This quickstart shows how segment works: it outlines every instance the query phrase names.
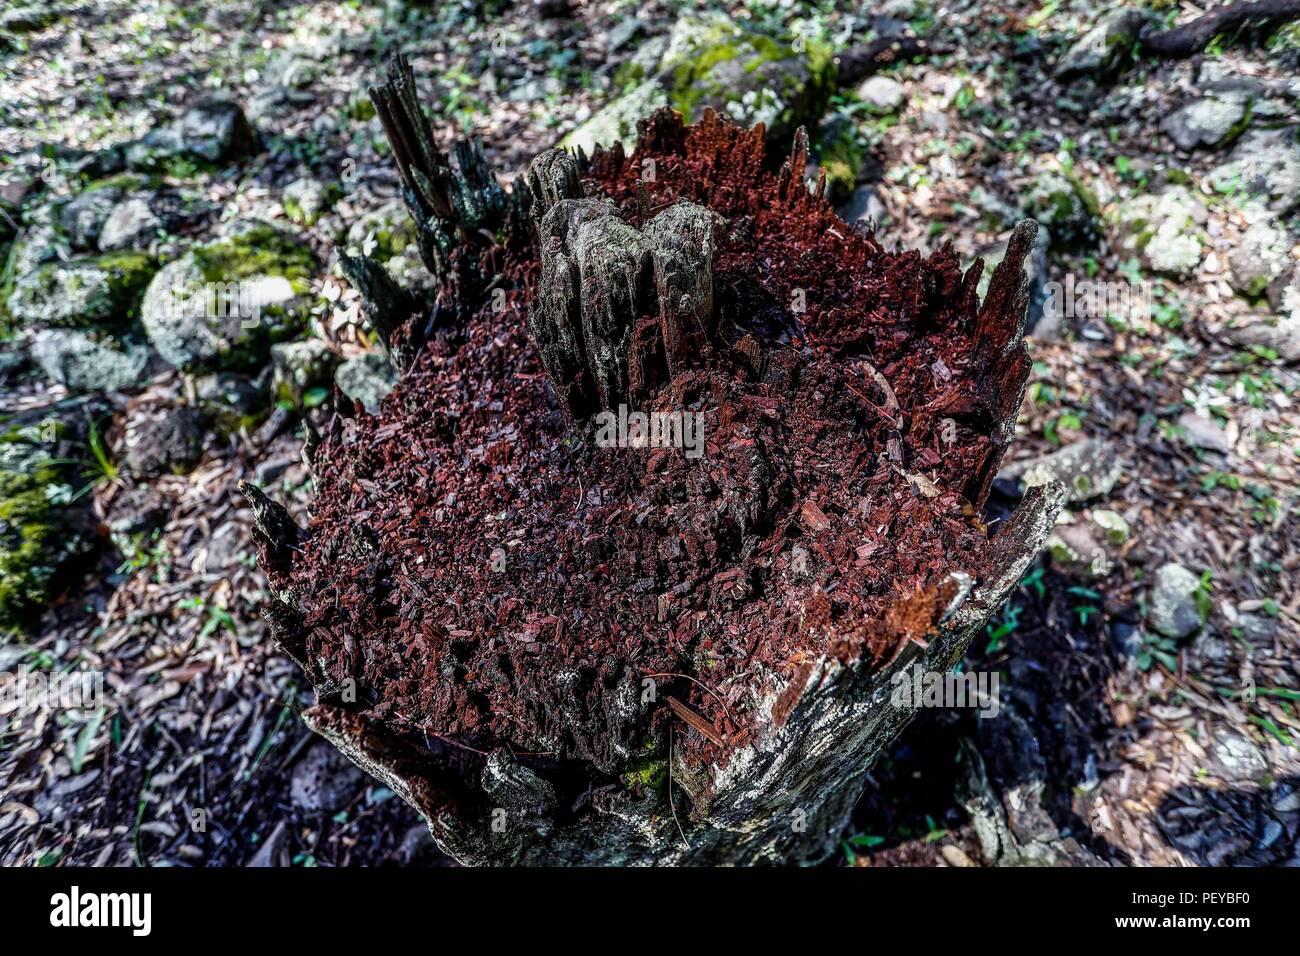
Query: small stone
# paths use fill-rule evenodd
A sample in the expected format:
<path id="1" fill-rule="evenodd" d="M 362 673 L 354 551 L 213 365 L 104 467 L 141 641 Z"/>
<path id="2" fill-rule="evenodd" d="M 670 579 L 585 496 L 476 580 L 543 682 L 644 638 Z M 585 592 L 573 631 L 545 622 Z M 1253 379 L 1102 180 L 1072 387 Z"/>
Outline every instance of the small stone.
<path id="1" fill-rule="evenodd" d="M 294 808 L 309 814 L 337 812 L 349 803 L 364 779 L 364 775 L 355 765 L 328 743 L 321 741 L 312 745 L 293 767 L 290 783 L 290 795 Z"/>
<path id="2" fill-rule="evenodd" d="M 199 406 L 212 418 L 217 429 L 224 433 L 236 432 L 242 427 L 251 426 L 267 405 L 267 392 L 247 376 L 230 372 L 221 372 L 199 377 L 194 384 Z"/>
<path id="3" fill-rule="evenodd" d="M 846 223 L 867 225 L 872 224 L 879 226 L 888 219 L 888 212 L 875 187 L 871 185 L 864 185 L 857 188 L 839 213 L 841 217 Z"/>
<path id="4" fill-rule="evenodd" d="M 154 406 L 135 411 L 126 423 L 124 464 L 131 473 L 142 478 L 155 477 L 170 473 L 182 474 L 188 472 L 201 460 L 203 453 L 204 416 L 199 409 L 188 406 Z"/>
<path id="5" fill-rule="evenodd" d="M 331 191 L 322 181 L 309 177 L 296 179 L 285 188 L 283 196 L 283 206 L 287 217 L 294 222 L 311 228 L 332 203 Z"/>
<path id="6" fill-rule="evenodd" d="M 105 523 L 111 540 L 120 553 L 127 558 L 134 557 L 153 532 L 163 527 L 168 518 L 169 510 L 166 501 L 152 486 L 142 483 L 127 488 L 112 499 Z"/>
<path id="7" fill-rule="evenodd" d="M 306 390 L 319 386 L 327 386 L 339 361 L 338 355 L 319 339 L 314 338 L 298 342 L 282 343 L 272 346 L 271 355 L 273 374 L 273 392 L 278 401 L 288 400 L 300 405 Z"/>
<path id="8" fill-rule="evenodd" d="M 1224 726 L 1218 726 L 1213 732 L 1213 738 L 1210 750 L 1211 755 L 1225 781 L 1240 783 L 1257 781 L 1268 773 L 1269 765 L 1264 755 L 1249 738 L 1235 730 Z"/>
<path id="9" fill-rule="evenodd" d="M 893 113 L 900 109 L 906 100 L 907 96 L 906 88 L 901 83 L 887 76 L 878 75 L 867 78 L 858 88 L 857 93 L 859 99 L 868 105 L 872 112 L 883 115 Z"/>
<path id="10" fill-rule="evenodd" d="M 115 205 L 104 222 L 99 235 L 99 248 L 106 252 L 123 249 L 147 246 L 163 226 L 161 219 L 154 213 L 148 201 L 140 196 L 132 196 Z"/>
<path id="11" fill-rule="evenodd" d="M 229 161 L 253 153 L 257 145 L 257 138 L 242 109 L 234 100 L 221 96 L 214 96 L 186 110 L 175 122 L 155 129 L 127 149 L 127 163 L 134 169 L 154 169 L 172 158 L 186 157 L 213 164 Z"/>
<path id="12" fill-rule="evenodd" d="M 59 212 L 59 222 L 75 250 L 91 250 L 97 247 L 102 229 L 112 210 L 122 196 L 121 188 L 106 186 L 85 191 L 68 202 Z"/>
<path id="13" fill-rule="evenodd" d="M 336 370 L 335 380 L 341 392 L 354 401 L 362 405 L 369 414 L 378 414 L 383 399 L 396 384 L 398 375 L 386 357 L 378 353 L 370 352 L 344 361 Z"/>
<path id="14" fill-rule="evenodd" d="M 1036 175 L 1027 187 L 1022 200 L 1027 213 L 1051 231 L 1052 240 L 1068 248 L 1079 249 L 1091 246 L 1097 238 L 1097 212 L 1100 204 L 1094 194 L 1078 179 L 1056 170 L 1045 170 Z"/>
<path id="15" fill-rule="evenodd" d="M 1223 145 L 1242 132 L 1246 124 L 1246 118 L 1249 100 L 1238 96 L 1207 96 L 1189 102 L 1169 115 L 1162 121 L 1161 126 L 1179 148 L 1190 151 L 1198 147 L 1215 147 Z"/>
<path id="16" fill-rule="evenodd" d="M 1224 430 L 1217 424 L 1201 414 L 1188 412 L 1180 416 L 1176 426 L 1181 429 L 1188 443 L 1199 449 L 1226 454 L 1231 451 L 1231 444 Z"/>
<path id="17" fill-rule="evenodd" d="M 1184 639 L 1199 629 L 1203 624 L 1197 598 L 1201 588 L 1201 582 L 1199 577 L 1181 565 L 1171 562 L 1160 567 L 1156 572 L 1146 619 L 1156 631 L 1165 636 L 1175 639 Z"/>
<path id="18" fill-rule="evenodd" d="M 1123 544 L 1129 539 L 1130 529 L 1128 523 L 1118 512 L 1104 509 L 1094 509 L 1090 514 L 1091 521 L 1102 531 L 1105 538 L 1110 544 L 1118 546 Z"/>

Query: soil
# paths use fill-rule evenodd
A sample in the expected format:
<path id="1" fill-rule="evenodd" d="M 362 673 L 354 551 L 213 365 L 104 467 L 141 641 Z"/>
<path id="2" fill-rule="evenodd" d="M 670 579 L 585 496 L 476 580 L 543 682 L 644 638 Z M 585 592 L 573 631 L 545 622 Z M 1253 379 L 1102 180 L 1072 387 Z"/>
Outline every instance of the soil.
<path id="1" fill-rule="evenodd" d="M 690 735 L 690 754 L 716 760 L 752 733 L 757 690 L 822 654 L 879 660 L 931 631 L 954 556 L 977 559 L 990 533 L 977 511 L 1002 454 L 995 425 L 1018 403 L 1028 369 L 1014 329 L 989 330 L 973 294 L 983 263 L 962 274 L 953 252 L 891 254 L 845 224 L 789 170 L 803 168 L 802 145 L 777 173 L 763 153 L 763 130 L 743 131 L 711 115 L 692 128 L 667 111 L 650 120 L 634 155 L 603 151 L 589 163 L 590 181 L 636 226 L 647 213 L 637 192 L 640 173 L 652 159 L 658 174 L 646 187 L 650 214 L 684 198 L 717 212 L 714 288 L 720 331 L 692 367 L 651 391 L 649 409 L 702 412 L 707 452 L 695 460 L 674 449 L 596 447 L 592 419 L 569 420 L 523 328 L 524 295 L 517 288 L 506 310 L 480 309 L 466 328 L 437 339 L 375 415 L 338 422 L 317 456 L 318 492 L 307 537 L 286 581 L 302 607 L 307 660 L 320 663 L 329 682 L 355 681 L 368 717 L 480 751 L 503 746 L 617 773 L 681 707 L 657 707 L 644 722 L 635 703 L 650 675 L 707 722 Z M 519 262 L 515 273 L 529 279 L 532 263 Z"/>

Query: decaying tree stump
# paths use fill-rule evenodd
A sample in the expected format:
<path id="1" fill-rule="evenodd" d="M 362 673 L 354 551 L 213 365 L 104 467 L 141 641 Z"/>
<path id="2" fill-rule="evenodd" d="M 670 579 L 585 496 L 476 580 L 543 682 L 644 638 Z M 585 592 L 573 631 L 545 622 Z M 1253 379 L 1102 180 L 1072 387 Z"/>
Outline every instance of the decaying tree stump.
<path id="1" fill-rule="evenodd" d="M 779 170 L 769 167 L 762 128 L 741 131 L 709 113 L 693 128 L 665 110 L 644 122 L 636 152 L 542 153 L 506 195 L 472 143 L 441 153 L 415 99 L 410 69 L 399 58 L 373 96 L 391 141 L 427 265 L 440 282 L 436 302 L 424 304 L 365 260 L 342 260 L 403 377 L 378 416 L 338 417 L 306 451 L 317 485 L 309 528 L 298 528 L 281 507 L 248 485 L 261 563 L 274 590 L 265 615 L 274 639 L 306 671 L 320 702 L 304 714 L 308 724 L 416 807 L 445 851 L 464 863 L 813 863 L 832 850 L 873 762 L 916 711 L 894 693 L 896 674 L 951 669 L 1033 560 L 1062 503 L 1059 487 L 1036 488 L 995 535 L 978 515 L 1013 429 L 1029 368 L 1022 335 L 1028 293 L 1023 268 L 1037 225 L 1021 223 L 981 305 L 975 293 L 983 263 L 961 272 L 954 252 L 890 254 L 837 219 L 821 193 L 804 185 L 805 135 Z"/>

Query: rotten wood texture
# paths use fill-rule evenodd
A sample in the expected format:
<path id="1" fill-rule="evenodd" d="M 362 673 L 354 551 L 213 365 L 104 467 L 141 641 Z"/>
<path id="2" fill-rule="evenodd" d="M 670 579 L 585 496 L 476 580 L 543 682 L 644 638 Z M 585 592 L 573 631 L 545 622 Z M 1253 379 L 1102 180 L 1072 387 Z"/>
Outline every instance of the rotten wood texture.
<path id="1" fill-rule="evenodd" d="M 716 217 L 701 206 L 685 202 L 670 204 L 638 229 L 625 220 L 617 208 L 604 199 L 581 199 L 575 160 L 551 150 L 534 161 L 528 175 L 540 244 L 541 276 L 529 309 L 528 328 L 553 384 L 575 414 L 645 403 L 662 356 L 668 378 L 681 372 L 709 348 L 715 328 L 712 285 L 713 232 Z M 655 322 L 639 322 L 649 315 Z"/>
<path id="2" fill-rule="evenodd" d="M 1200 52 L 1218 35 L 1231 34 L 1243 28 L 1255 29 L 1265 37 L 1287 22 L 1300 17 L 1300 0 L 1252 0 L 1218 7 L 1198 18 L 1180 26 L 1162 32 L 1144 31 L 1140 38 L 1141 47 L 1146 52 L 1169 58 L 1186 58 Z"/>

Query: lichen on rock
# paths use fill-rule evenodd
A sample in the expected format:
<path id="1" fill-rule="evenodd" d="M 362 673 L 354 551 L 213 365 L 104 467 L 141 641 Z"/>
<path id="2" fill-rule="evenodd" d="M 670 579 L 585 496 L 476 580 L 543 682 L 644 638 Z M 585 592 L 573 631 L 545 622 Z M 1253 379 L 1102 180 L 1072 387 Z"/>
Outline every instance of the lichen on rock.
<path id="1" fill-rule="evenodd" d="M 247 220 L 230 227 L 223 239 L 191 248 L 184 256 L 161 269 L 150 284 L 141 306 L 141 320 L 154 347 L 169 364 L 185 370 L 240 369 L 263 363 L 271 343 L 289 338 L 302 328 L 306 315 L 306 296 L 317 265 L 309 246 L 265 222 Z"/>

